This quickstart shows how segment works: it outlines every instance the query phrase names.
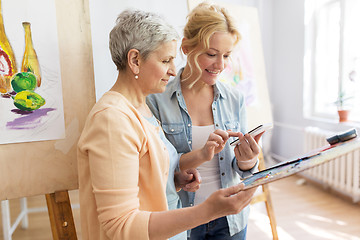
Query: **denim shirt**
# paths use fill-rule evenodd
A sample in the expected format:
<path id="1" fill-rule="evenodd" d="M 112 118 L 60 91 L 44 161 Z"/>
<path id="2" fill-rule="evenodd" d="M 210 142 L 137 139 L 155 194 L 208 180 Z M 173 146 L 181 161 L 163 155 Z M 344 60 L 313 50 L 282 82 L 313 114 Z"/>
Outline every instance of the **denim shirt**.
<path id="1" fill-rule="evenodd" d="M 178 153 L 186 153 L 192 151 L 192 122 L 186 106 L 184 98 L 181 91 L 180 78 L 183 68 L 182 68 L 174 79 L 169 82 L 165 92 L 157 94 L 152 94 L 147 97 L 147 103 L 154 115 L 160 122 L 167 138 L 175 147 Z M 243 96 L 238 90 L 218 81 L 214 86 L 214 99 L 212 105 L 213 118 L 215 129 L 229 130 L 246 133 L 246 110 Z M 237 164 L 234 152 L 234 147 L 230 147 L 230 142 L 235 139 L 229 139 L 224 148 L 217 156 L 219 162 L 221 187 L 226 188 L 239 183 L 240 179 L 251 175 L 256 172 L 258 163 L 251 169 L 247 171 L 240 170 Z M 244 229 L 247 225 L 249 212 L 249 207 L 245 207 L 239 214 L 227 216 L 229 226 L 230 234 L 233 235 Z M 192 206 L 196 193 L 180 191 L 181 197 L 184 206 Z"/>

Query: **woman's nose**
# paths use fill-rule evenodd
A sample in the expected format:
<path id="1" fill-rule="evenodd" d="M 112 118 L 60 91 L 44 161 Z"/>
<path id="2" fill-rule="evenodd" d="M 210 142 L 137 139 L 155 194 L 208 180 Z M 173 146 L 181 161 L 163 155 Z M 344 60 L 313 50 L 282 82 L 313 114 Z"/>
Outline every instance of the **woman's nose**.
<path id="1" fill-rule="evenodd" d="M 219 56 L 216 61 L 216 68 L 220 70 L 223 70 L 225 67 L 225 60 L 223 56 Z"/>
<path id="2" fill-rule="evenodd" d="M 177 75 L 176 72 L 176 68 L 174 63 L 172 63 L 171 66 L 168 71 L 168 74 L 172 76 L 176 76 Z"/>

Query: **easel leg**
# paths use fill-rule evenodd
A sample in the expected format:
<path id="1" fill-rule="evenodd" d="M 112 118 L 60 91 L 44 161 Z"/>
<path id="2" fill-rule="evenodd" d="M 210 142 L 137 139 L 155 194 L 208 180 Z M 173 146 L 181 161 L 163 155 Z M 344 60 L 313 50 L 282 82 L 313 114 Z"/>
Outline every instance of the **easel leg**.
<path id="1" fill-rule="evenodd" d="M 278 236 L 277 232 L 275 215 L 272 207 L 272 203 L 270 193 L 267 185 L 265 184 L 266 185 L 262 185 L 263 193 L 264 191 L 265 197 L 266 199 L 265 204 L 269 219 L 272 232 L 273 238 L 273 240 L 278 240 Z"/>
<path id="2" fill-rule="evenodd" d="M 25 213 L 21 222 L 22 222 L 21 228 L 22 227 L 23 229 L 27 229 L 29 225 L 28 214 L 27 199 L 28 198 L 24 197 L 20 199 L 21 212 L 24 212 Z"/>
<path id="3" fill-rule="evenodd" d="M 254 204 L 260 202 L 265 202 L 265 204 L 270 223 L 270 225 L 273 237 L 273 240 L 278 240 L 277 228 L 275 216 L 273 209 L 272 204 L 270 193 L 270 192 L 268 187 L 267 184 L 263 185 L 262 186 L 262 193 L 254 197 L 251 203 L 252 204 Z M 259 155 L 259 169 L 260 171 L 264 169 L 265 169 L 265 162 L 264 157 L 262 151 L 261 151 Z"/>
<path id="4" fill-rule="evenodd" d="M 54 240 L 77 240 L 76 232 L 73 217 L 68 191 L 59 191 L 54 193 L 46 194 L 46 198 L 51 226 L 52 234 Z"/>
<path id="5" fill-rule="evenodd" d="M 11 240 L 12 238 L 10 214 L 9 205 L 9 200 L 3 200 L 5 201 L 1 201 L 2 218 L 3 230 L 3 234 L 4 240 Z"/>

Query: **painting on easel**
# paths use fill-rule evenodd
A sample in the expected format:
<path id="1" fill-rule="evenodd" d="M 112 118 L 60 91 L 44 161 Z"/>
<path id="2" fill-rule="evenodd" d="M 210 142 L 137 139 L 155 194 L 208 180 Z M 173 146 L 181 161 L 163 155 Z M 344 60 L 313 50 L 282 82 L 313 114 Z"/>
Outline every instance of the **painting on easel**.
<path id="1" fill-rule="evenodd" d="M 248 22 L 239 22 L 239 29 L 242 34 L 240 42 L 237 46 L 232 52 L 231 57 L 231 64 L 228 64 L 220 76 L 220 81 L 226 82 L 236 88 L 243 93 L 245 100 L 246 105 L 249 106 L 256 104 L 257 100 L 256 85 L 257 82 L 255 78 L 256 78 L 255 70 L 256 70 L 253 57 L 252 50 L 255 47 L 251 45 L 250 32 L 250 26 Z"/>
<path id="2" fill-rule="evenodd" d="M 0 144 L 49 140 L 65 138 L 65 132 L 61 78 L 57 31 L 55 2 L 46 0 L 0 0 L 0 113 Z"/>

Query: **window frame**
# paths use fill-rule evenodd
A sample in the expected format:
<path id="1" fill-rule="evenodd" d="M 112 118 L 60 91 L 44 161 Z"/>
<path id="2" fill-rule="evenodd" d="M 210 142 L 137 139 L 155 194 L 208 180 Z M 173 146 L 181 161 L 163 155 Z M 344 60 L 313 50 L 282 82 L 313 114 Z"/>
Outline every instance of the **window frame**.
<path id="1" fill-rule="evenodd" d="M 317 54 L 319 49 L 317 49 L 316 41 L 320 31 L 318 24 L 320 21 L 319 11 L 323 11 L 327 7 L 333 4 L 339 3 L 339 11 L 340 15 L 339 20 L 339 37 L 338 56 L 337 97 L 343 91 L 344 85 L 347 77 L 344 71 L 346 62 L 344 61 L 345 57 L 345 45 L 346 9 L 346 5 L 345 0 L 306 0 L 305 3 L 305 18 L 304 16 L 305 32 L 304 77 L 304 93 L 303 97 L 304 107 L 304 116 L 307 118 L 318 118 L 330 120 L 333 119 L 337 119 L 336 106 L 334 102 L 334 111 L 323 112 L 317 111 L 315 107 L 316 103 L 316 75 L 318 68 L 316 64 Z M 356 119 L 352 118 L 351 120 L 355 122 L 360 122 L 360 118 L 358 115 Z M 358 82 L 360 79 L 357 79 Z"/>

